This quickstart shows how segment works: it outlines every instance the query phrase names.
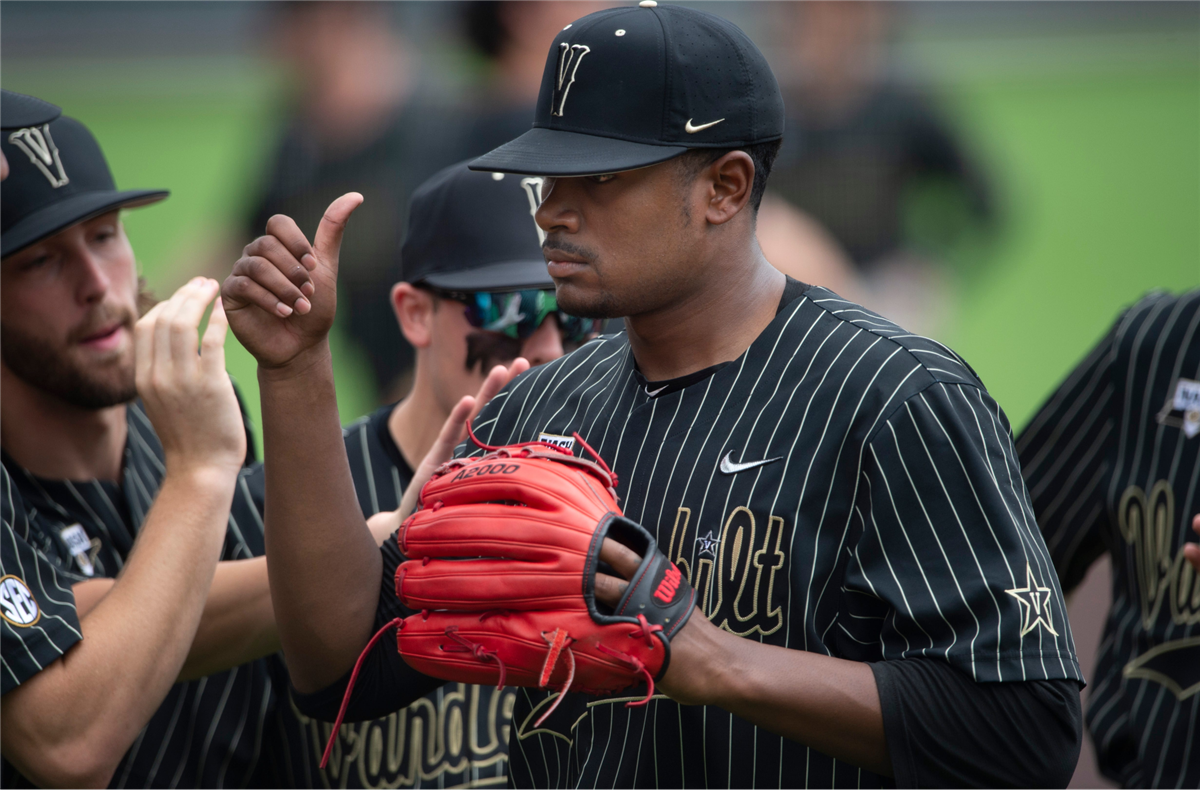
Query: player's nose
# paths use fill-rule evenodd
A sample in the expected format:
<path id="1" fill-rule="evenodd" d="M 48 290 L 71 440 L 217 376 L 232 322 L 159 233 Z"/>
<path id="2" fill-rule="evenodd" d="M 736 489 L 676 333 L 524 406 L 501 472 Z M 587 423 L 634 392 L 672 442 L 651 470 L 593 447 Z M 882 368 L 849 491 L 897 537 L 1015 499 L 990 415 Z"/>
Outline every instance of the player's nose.
<path id="1" fill-rule="evenodd" d="M 70 262 L 75 281 L 76 298 L 82 304 L 101 302 L 111 287 L 112 280 L 103 260 L 85 244 L 77 244 L 71 251 Z"/>
<path id="2" fill-rule="evenodd" d="M 579 231 L 580 216 L 571 199 L 571 182 L 579 179 L 546 178 L 543 183 L 541 192 L 542 200 L 534 215 L 535 221 L 545 233 L 558 232 L 574 233 Z"/>
<path id="3" fill-rule="evenodd" d="M 563 344 L 556 317 L 551 315 L 542 323 L 534 333 L 523 341 L 521 355 L 530 361 L 531 366 L 536 366 L 556 359 L 564 354 Z"/>

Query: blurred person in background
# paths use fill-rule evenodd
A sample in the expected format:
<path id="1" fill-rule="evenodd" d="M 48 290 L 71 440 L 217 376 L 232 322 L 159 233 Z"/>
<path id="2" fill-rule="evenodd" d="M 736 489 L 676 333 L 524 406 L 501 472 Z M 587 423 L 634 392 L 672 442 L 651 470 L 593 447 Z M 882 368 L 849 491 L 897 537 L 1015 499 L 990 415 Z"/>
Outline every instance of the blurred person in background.
<path id="1" fill-rule="evenodd" d="M 884 2 L 814 2 L 780 4 L 781 26 L 790 63 L 781 69 L 788 116 L 784 143 L 773 171 L 772 191 L 823 225 L 851 259 L 855 283 L 850 288 L 864 303 L 920 333 L 935 332 L 944 322 L 954 288 L 944 262 L 930 258 L 908 231 L 916 194 L 924 187 L 934 199 L 939 233 L 952 236 L 973 226 L 987 227 L 995 218 L 991 190 L 957 134 L 922 91 L 898 84 L 886 74 L 887 44 L 896 10 Z"/>
<path id="2" fill-rule="evenodd" d="M 588 0 L 472 0 L 462 4 L 462 25 L 468 43 L 485 61 L 483 77 L 473 94 L 467 98 L 465 110 L 469 120 L 464 124 L 468 131 L 462 143 L 461 158 L 478 156 L 531 129 L 547 49 L 557 33 L 578 17 L 613 4 Z"/>
<path id="3" fill-rule="evenodd" d="M 1107 552 L 1112 560 L 1113 598 L 1105 623 L 1085 719 L 1103 776 L 1126 787 L 1199 787 L 1200 781 L 1200 547 L 1194 542 L 1200 530 L 1200 289 L 1177 296 L 1157 291 L 1130 307 L 1053 393 L 1016 440 L 1022 468 L 1037 519 L 1065 593 L 1080 585 L 1092 564 Z"/>
<path id="4" fill-rule="evenodd" d="M 217 294 L 216 282 L 197 277 L 135 324 L 142 295 L 134 256 L 118 211 L 163 200 L 162 190 L 118 191 L 98 144 L 84 125 L 71 118 L 31 114 L 26 99 L 4 90 L 1 112 L 6 129 L 0 144 L 8 177 L 0 191 L 2 230 L 0 353 L 3 543 L 0 547 L 2 786 L 242 786 L 257 782 L 261 733 L 275 699 L 263 656 L 279 650 L 264 565 L 263 534 L 250 515 L 233 516 L 239 472 L 251 453 L 243 415 L 223 361 L 226 321 L 218 303 L 202 337 L 200 319 Z"/>
<path id="5" fill-rule="evenodd" d="M 547 45 L 561 28 L 597 2 L 548 2 L 464 3 L 463 22 L 470 43 L 486 60 L 482 84 L 462 101 L 433 95 L 421 76 L 415 53 L 397 28 L 394 10 L 388 4 L 365 2 L 290 2 L 273 6 L 269 28 L 273 51 L 294 78 L 295 88 L 283 134 L 276 145 L 262 191 L 247 219 L 248 235 L 257 235 L 274 213 L 292 217 L 303 227 L 315 227 L 326 206 L 337 196 L 351 190 L 363 193 L 365 199 L 343 259 L 341 323 L 369 360 L 381 401 L 393 402 L 411 387 L 413 350 L 401 334 L 382 294 L 399 278 L 399 259 L 408 199 L 417 185 L 451 162 L 478 155 L 530 128 Z"/>
<path id="6" fill-rule="evenodd" d="M 448 456 L 461 437 L 466 419 L 512 378 L 530 367 L 551 361 L 595 336 L 597 322 L 568 316 L 557 309 L 554 286 L 541 251 L 541 237 L 530 210 L 540 199 L 541 179 L 470 171 L 463 162 L 445 169 L 414 192 L 402 256 L 402 279 L 391 288 L 390 305 L 403 336 L 417 352 L 412 389 L 403 400 L 383 407 L 345 428 L 344 439 L 358 502 L 377 543 L 396 549 L 397 512 L 417 469 Z M 330 746 L 330 760 L 320 781 L 328 786 L 355 787 L 401 786 L 436 787 L 503 783 L 507 775 L 508 745 L 515 690 L 429 680 L 427 694 L 406 708 L 379 710 L 380 718 L 342 726 Z M 278 777 L 289 783 L 310 782 L 330 732 L 327 724 L 293 712 L 296 705 L 281 707 L 284 739 L 306 767 L 306 774 Z M 265 503 L 265 475 L 261 466 L 247 481 L 257 503 Z M 443 425 L 452 426 L 452 436 L 444 435 Z M 247 250 L 248 256 L 259 251 L 254 243 Z"/>
<path id="7" fill-rule="evenodd" d="M 450 103 L 420 95 L 417 57 L 398 31 L 393 7 L 387 3 L 355 2 L 289 2 L 271 5 L 268 36 L 273 53 L 295 80 L 283 133 L 273 150 L 261 193 L 247 219 L 246 236 L 257 236 L 274 213 L 294 217 L 303 227 L 315 227 L 329 201 L 350 189 L 365 195 L 363 210 L 356 218 L 356 233 L 346 249 L 341 314 L 345 329 L 369 359 L 378 390 L 384 397 L 406 389 L 402 376 L 413 364 L 413 351 L 399 333 L 385 300 L 379 297 L 398 279 L 398 260 L 408 199 L 414 187 L 457 158 L 456 144 L 462 133 L 450 112 Z"/>

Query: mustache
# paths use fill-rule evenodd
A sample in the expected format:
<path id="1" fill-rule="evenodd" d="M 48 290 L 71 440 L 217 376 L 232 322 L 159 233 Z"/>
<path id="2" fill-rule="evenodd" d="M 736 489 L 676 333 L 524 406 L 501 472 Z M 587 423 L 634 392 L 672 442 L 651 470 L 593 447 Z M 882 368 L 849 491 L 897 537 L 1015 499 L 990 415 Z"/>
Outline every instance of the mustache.
<path id="1" fill-rule="evenodd" d="M 69 332 L 68 341 L 73 344 L 93 335 L 116 322 L 128 330 L 133 331 L 136 318 L 132 310 L 125 306 L 109 303 L 102 303 L 78 325 Z"/>
<path id="2" fill-rule="evenodd" d="M 561 252 L 593 262 L 597 257 L 595 252 L 583 246 L 576 244 L 557 233 L 552 233 L 547 235 L 542 247 L 544 255 L 548 261 L 552 259 L 552 251 Z"/>

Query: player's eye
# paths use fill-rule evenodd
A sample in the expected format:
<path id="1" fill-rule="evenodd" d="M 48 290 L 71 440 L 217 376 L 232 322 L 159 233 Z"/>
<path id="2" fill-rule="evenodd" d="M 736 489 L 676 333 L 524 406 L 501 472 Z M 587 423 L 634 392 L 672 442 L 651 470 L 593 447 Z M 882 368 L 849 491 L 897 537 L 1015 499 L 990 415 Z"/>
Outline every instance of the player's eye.
<path id="1" fill-rule="evenodd" d="M 115 237 L 115 227 L 111 226 L 102 226 L 96 230 L 94 237 L 95 241 L 102 243 L 110 240 Z"/>
<path id="2" fill-rule="evenodd" d="M 616 174 L 611 173 L 609 174 L 602 174 L 590 176 L 588 178 L 595 183 L 606 183 L 616 178 Z"/>
<path id="3" fill-rule="evenodd" d="M 44 267 L 49 263 L 51 257 L 47 254 L 43 254 L 23 263 L 19 266 L 19 270 L 23 272 L 28 272 L 35 271 Z"/>

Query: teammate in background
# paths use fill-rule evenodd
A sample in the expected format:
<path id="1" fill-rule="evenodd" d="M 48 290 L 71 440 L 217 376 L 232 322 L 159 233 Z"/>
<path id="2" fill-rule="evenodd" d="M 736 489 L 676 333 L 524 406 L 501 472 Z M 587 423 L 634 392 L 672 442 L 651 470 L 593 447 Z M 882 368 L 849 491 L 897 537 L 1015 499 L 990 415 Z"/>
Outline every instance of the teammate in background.
<path id="1" fill-rule="evenodd" d="M 396 253 L 403 239 L 403 220 L 412 191 L 441 168 L 476 152 L 460 152 L 461 118 L 437 98 L 441 91 L 422 90 L 419 52 L 406 41 L 398 23 L 401 4 L 364 2 L 296 2 L 268 4 L 265 47 L 291 80 L 284 127 L 269 156 L 260 193 L 253 198 L 242 241 L 260 235 L 270 217 L 281 212 L 308 227 L 315 226 L 328 202 L 348 189 L 357 189 L 367 197 L 358 235 L 347 250 L 341 327 L 368 357 L 381 404 L 407 391 L 414 353 L 399 334 L 385 300 L 380 298 L 397 279 Z"/>
<path id="2" fill-rule="evenodd" d="M 474 428 L 489 444 L 568 439 L 577 430 L 613 468 L 624 513 L 648 528 L 700 593 L 701 609 L 673 638 L 671 660 L 653 703 L 630 709 L 618 698 L 573 694 L 536 730 L 528 724 L 554 694 L 525 688 L 517 693 L 509 777 L 514 785 L 707 786 L 899 785 L 1062 785 L 1070 778 L 1079 749 L 1079 673 L 1060 591 L 1022 485 L 1006 419 L 966 364 L 944 348 L 818 288 L 787 279 L 764 260 L 754 240 L 754 217 L 783 129 L 783 100 L 761 54 L 738 28 L 711 14 L 645 2 L 580 18 L 559 33 L 548 57 L 533 130 L 472 166 L 546 176 L 537 218 L 560 306 L 580 316 L 625 316 L 626 334 L 603 338 L 518 379 L 483 409 Z M 339 244 L 360 196 L 351 192 L 330 205 L 311 245 L 295 225 L 281 222 L 261 245 L 273 267 L 240 260 L 222 290 L 233 331 L 258 360 L 266 442 L 270 572 L 282 640 L 302 708 L 331 720 L 358 652 L 394 612 L 399 546 L 388 540 L 381 553 L 365 532 L 342 447 L 327 337 L 335 313 Z M 352 717 L 406 705 L 423 683 L 384 639 L 365 659 L 350 705 Z M 297 290 L 312 283 L 311 310 L 286 316 Z M 627 567 L 629 557 L 601 555 L 615 567 Z M 610 606 L 621 593 L 610 585 L 601 599 Z"/>
<path id="3" fill-rule="evenodd" d="M 1124 786 L 1200 787 L 1200 554 L 1193 531 L 1200 533 L 1200 404 L 1200 292 L 1181 294 L 1152 293 L 1123 313 L 1103 339 L 1057 389 L 1017 440 L 1023 473 L 1040 527 L 1065 591 L 1081 583 L 1092 563 L 1107 552 L 1112 559 L 1114 597 L 1105 625 L 1086 717 L 1103 775 Z"/>
<path id="4" fill-rule="evenodd" d="M 391 289 L 391 304 L 402 333 L 416 351 L 415 375 L 410 393 L 401 402 L 381 408 L 344 429 L 345 445 L 359 506 L 381 544 L 399 525 L 394 515 L 420 463 L 437 441 L 440 427 L 459 409 L 442 455 L 451 451 L 475 402 L 484 403 L 509 380 L 529 367 L 551 361 L 595 334 L 592 321 L 568 317 L 556 310 L 552 279 L 547 275 L 531 207 L 537 204 L 541 180 L 472 172 L 462 163 L 441 172 L 414 191 L 401 262 L 403 279 Z M 421 679 L 428 694 L 402 710 L 389 712 L 384 718 L 341 727 L 324 779 L 329 786 L 355 787 L 402 786 L 450 786 L 503 783 L 507 774 L 508 732 L 515 691 Z M 294 750 L 304 750 L 311 765 L 318 764 L 328 736 L 327 724 L 301 718 L 303 732 L 290 739 Z M 391 742 L 397 751 L 389 761 L 372 762 L 366 744 Z M 256 471 L 249 482 L 259 500 L 264 475 Z"/>
<path id="5" fill-rule="evenodd" d="M 247 457 L 247 433 L 222 357 L 227 324 L 218 304 L 202 339 L 198 330 L 204 311 L 218 293 L 215 281 L 196 278 L 137 322 L 139 286 L 135 260 L 117 211 L 165 199 L 166 191 L 117 191 L 105 159 L 90 132 L 76 120 L 22 117 L 9 109 L 13 96 L 5 90 L 2 113 L 7 126 L 0 146 L 12 175 L 2 186 L 2 261 L 0 265 L 0 443 L 3 447 L 3 542 L 0 557 L 3 786 L 243 786 L 253 781 L 264 722 L 273 699 L 264 661 L 236 666 L 278 649 L 263 559 L 217 563 L 262 554 L 262 532 L 250 518 L 237 522 L 229 513 L 240 470 Z M 246 574 L 258 577 L 257 595 L 247 594 Z"/>
<path id="6" fill-rule="evenodd" d="M 464 158 L 478 156 L 524 132 L 529 126 L 541 81 L 545 48 L 562 28 L 580 15 L 601 9 L 612 4 L 591 0 L 470 0 L 459 5 L 464 36 L 483 61 L 483 78 L 467 97 L 463 121 L 464 133 L 460 148 Z"/>

